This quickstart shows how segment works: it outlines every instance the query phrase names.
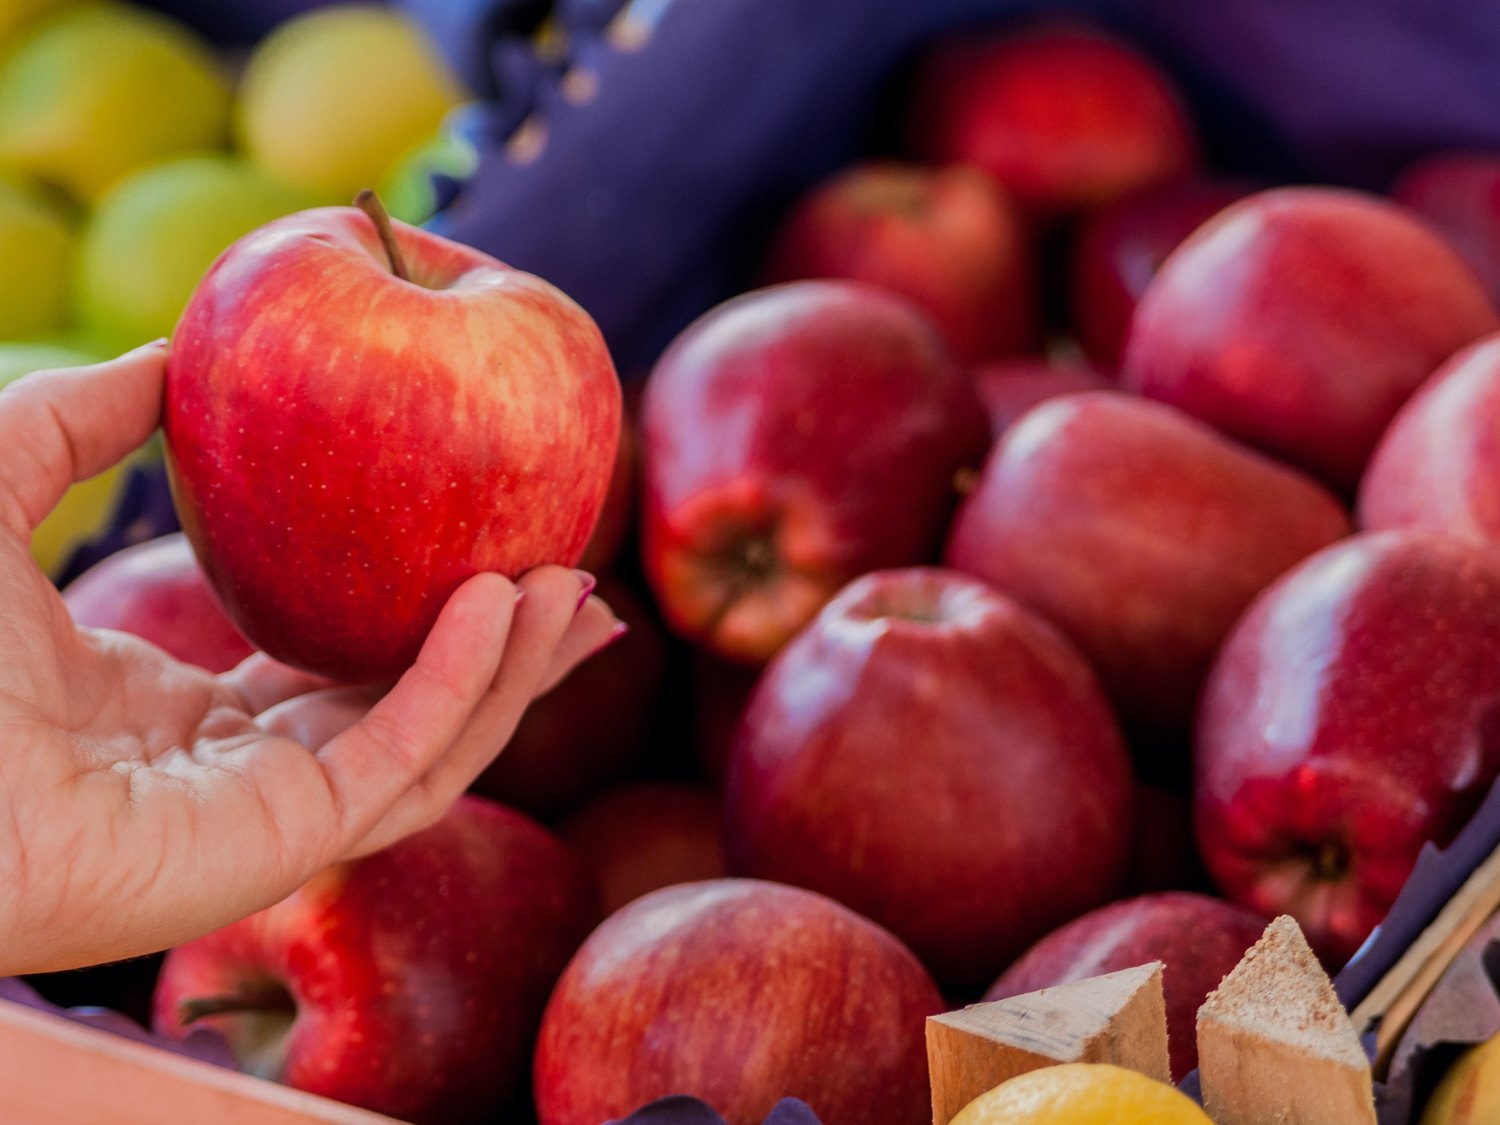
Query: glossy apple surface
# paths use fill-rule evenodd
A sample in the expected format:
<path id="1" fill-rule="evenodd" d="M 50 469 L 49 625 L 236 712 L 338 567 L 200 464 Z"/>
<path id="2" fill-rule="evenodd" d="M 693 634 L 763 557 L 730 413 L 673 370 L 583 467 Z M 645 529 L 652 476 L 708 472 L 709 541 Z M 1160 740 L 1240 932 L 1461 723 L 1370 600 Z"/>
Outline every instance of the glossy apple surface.
<path id="1" fill-rule="evenodd" d="M 620 415 L 619 385 L 599 330 L 579 307 L 548 283 L 445 239 L 396 223 L 394 236 L 413 280 L 398 278 L 370 218 L 352 207 L 302 212 L 267 225 L 231 246 L 199 284 L 174 335 L 168 366 L 164 422 L 174 494 L 183 525 L 232 620 L 258 647 L 287 663 L 351 682 L 391 678 L 409 665 L 443 603 L 464 579 L 482 570 L 514 576 L 543 563 L 576 563 L 600 512 L 615 455 Z"/>

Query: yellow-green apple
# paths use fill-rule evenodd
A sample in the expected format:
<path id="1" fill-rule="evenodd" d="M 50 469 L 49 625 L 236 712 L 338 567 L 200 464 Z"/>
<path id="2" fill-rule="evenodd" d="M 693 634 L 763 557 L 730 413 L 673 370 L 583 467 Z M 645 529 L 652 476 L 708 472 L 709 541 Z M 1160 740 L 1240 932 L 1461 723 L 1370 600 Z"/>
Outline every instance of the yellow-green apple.
<path id="1" fill-rule="evenodd" d="M 1236 438 L 1319 475 L 1340 490 L 1352 491 L 1384 429 L 1405 400 L 1454 352 L 1500 326 L 1500 320 L 1472 269 L 1424 222 L 1395 204 L 1354 191 L 1314 186 L 1262 191 L 1229 206 L 1195 232 L 1168 257 L 1138 303 L 1121 376 L 1126 387 L 1178 407 Z"/>
<path id="2" fill-rule="evenodd" d="M 327 870 L 285 900 L 240 922 L 172 950 L 163 965 L 154 1002 L 156 1030 L 178 1038 L 200 1023 L 222 1032 L 244 1071 L 414 1122 L 438 1125 L 485 1121 L 523 1086 L 536 1029 L 552 985 L 597 916 L 592 890 L 575 855 L 552 834 L 520 814 L 478 798 L 465 796 L 438 824 L 368 857 Z"/>
<path id="3" fill-rule="evenodd" d="M 1426 840 L 1447 844 L 1500 774 L 1500 557 L 1478 544 L 1417 529 L 1362 534 L 1313 555 L 1261 594 L 1227 639 L 1204 689 L 1195 744 L 1195 817 L 1201 851 L 1211 874 L 1228 897 L 1264 915 L 1291 914 L 1323 958 L 1335 964 L 1350 956 L 1392 905 Z"/>
<path id="4" fill-rule="evenodd" d="M 272 180 L 242 160 L 223 155 L 205 154 L 180 158 L 139 171 L 119 183 L 101 201 L 84 228 L 73 295 L 76 320 L 91 336 L 115 350 L 124 350 L 171 334 L 197 283 L 222 251 L 238 238 L 275 219 L 310 205 L 307 194 Z"/>
<path id="5" fill-rule="evenodd" d="M 79 0 L 7 0 L 5 4 L 0 6 L 0 50 L 8 50 L 35 27 L 41 20 Z"/>
<path id="6" fill-rule="evenodd" d="M 62 596 L 76 624 L 89 628 L 115 630 L 141 637 L 173 656 L 217 673 L 231 669 L 255 651 L 228 620 L 207 582 L 184 536 L 179 533 L 133 546 L 107 557 L 68 585 Z"/>
<path id="7" fill-rule="evenodd" d="M 873 161 L 852 166 L 810 191 L 785 219 L 772 245 L 764 274 L 769 282 L 816 278 L 848 278 L 878 285 L 909 298 L 930 317 L 962 363 L 1024 351 L 1036 344 L 1040 329 L 1036 272 L 1029 234 L 1005 192 L 984 173 L 964 165 L 934 168 L 888 161 Z"/>
<path id="8" fill-rule="evenodd" d="M 90 204 L 97 202 L 115 183 L 134 170 L 178 154 L 222 147 L 228 136 L 229 87 L 209 49 L 179 23 L 141 7 L 110 3 L 82 4 L 45 22 L 34 35 L 25 38 L 0 72 L 0 166 L 25 172 Z"/>
<path id="9" fill-rule="evenodd" d="M 558 832 L 574 848 L 593 875 L 604 914 L 609 915 L 630 902 L 662 887 L 722 877 L 728 873 L 723 853 L 721 800 L 707 790 L 679 783 L 642 782 L 608 791 L 586 804 L 559 825 Z"/>
<path id="10" fill-rule="evenodd" d="M 388 169 L 416 145 L 429 139 L 464 96 L 460 87 L 415 20 L 382 4 L 356 3 L 315 10 L 286 21 L 258 46 L 242 76 L 236 121 L 239 138 L 246 154 L 272 176 L 317 194 L 325 202 L 342 202 L 381 182 Z"/>
<path id="11" fill-rule="evenodd" d="M 1027 945 L 1059 924 L 1112 898 L 1122 887 L 1130 857 L 1133 784 L 1126 752 L 1105 698 L 1083 658 L 1052 626 L 979 580 L 934 567 L 871 573 L 849 585 L 777 656 L 755 690 L 730 752 L 725 804 L 731 871 L 819 890 L 888 928 L 914 950 L 943 985 L 981 987 Z"/>
<path id="12" fill-rule="evenodd" d="M 1394 199 L 1420 214 L 1438 229 L 1478 274 L 1493 299 L 1500 303 L 1500 155 L 1482 152 L 1446 152 L 1427 157 L 1406 169 L 1391 188 Z"/>
<path id="13" fill-rule="evenodd" d="M 918 68 L 906 123 L 908 147 L 926 159 L 943 163 L 968 163 L 990 174 L 1029 210 L 1045 217 L 1102 204 L 1131 190 L 1184 177 L 1196 163 L 1196 146 L 1188 117 L 1170 82 L 1149 59 L 1122 43 L 1081 25 L 1038 26 L 1023 33 L 955 38 L 932 50 Z"/>
<path id="14" fill-rule="evenodd" d="M 1198 421 L 1168 406 L 1109 390 L 1058 397 L 1035 407 L 1005 432 L 989 457 L 975 491 L 965 500 L 953 524 L 945 564 L 983 578 L 1062 629 L 1089 659 L 1122 716 L 1158 729 L 1186 729 L 1199 687 L 1224 636 L 1256 594 L 1298 561 L 1351 532 L 1350 519 L 1342 504 L 1315 480 L 1253 451 L 1237 446 Z"/>
<path id="15" fill-rule="evenodd" d="M 68 291 L 73 271 L 75 241 L 72 223 L 60 204 L 19 179 L 0 179 L 0 270 L 0 339 L 8 340 L 47 334 L 59 328 L 66 318 Z"/>
<path id="16" fill-rule="evenodd" d="M 1477 1045 L 1466 1049 L 1447 1070 L 1423 1110 L 1420 1125 L 1490 1125 L 1496 1105 L 1500 1105 L 1500 1033 Z"/>
<path id="17" fill-rule="evenodd" d="M 1260 939 L 1268 921 L 1245 909 L 1212 897 L 1192 893 L 1168 892 L 1138 896 L 1106 905 L 1077 918 L 1042 938 L 1000 976 L 983 998 L 987 1001 L 1007 998 L 1159 961 L 1164 964 L 1163 980 L 1173 1081 L 1179 1081 L 1196 1066 L 1196 1015 L 1205 998 L 1239 962 L 1246 950 Z"/>
<path id="18" fill-rule="evenodd" d="M 1359 514 L 1362 525 L 1371 529 L 1421 527 L 1500 545 L 1500 446 L 1496 440 L 1494 420 L 1500 410 L 1500 335 L 1490 336 L 1453 357 L 1403 407 L 1383 437 L 1360 485 Z"/>
<path id="19" fill-rule="evenodd" d="M 907 300 L 867 284 L 842 280 L 813 280 L 777 285 L 737 297 L 705 314 L 673 342 L 650 375 L 643 404 L 642 550 L 646 574 L 670 627 L 720 656 L 746 664 L 763 663 L 847 581 L 870 570 L 934 560 L 956 496 L 957 471 L 979 464 L 988 441 L 988 424 L 972 384 L 952 359 L 935 328 Z"/>
<path id="20" fill-rule="evenodd" d="M 533 1085 L 540 1125 L 601 1125 L 661 1096 L 687 1093 L 711 1103 L 730 1125 L 758 1125 L 782 1097 L 802 1098 L 823 1121 L 845 1125 L 918 1125 L 929 1118 L 923 1024 L 943 1006 L 935 985 L 909 950 L 882 928 L 818 894 L 754 880 L 722 879 L 669 887 L 635 901 L 614 914 L 591 935 L 566 969 L 548 1004 L 535 1056 Z"/>
<path id="21" fill-rule="evenodd" d="M 975 367 L 972 374 L 977 389 L 988 411 L 993 435 L 997 438 L 1034 406 L 1049 399 L 1078 392 L 1107 389 L 1111 384 L 1102 376 L 1082 364 L 1039 357 L 1017 357 L 992 361 Z"/>
<path id="22" fill-rule="evenodd" d="M 486 570 L 514 576 L 544 563 L 576 564 L 590 535 L 608 487 L 620 422 L 620 389 L 604 341 L 588 314 L 549 283 L 439 236 L 386 220 L 374 203 L 376 217 L 355 208 L 321 208 L 278 219 L 230 246 L 198 285 L 177 327 L 168 361 L 164 424 L 174 496 L 183 525 L 230 617 L 254 645 L 286 663 L 352 682 L 391 678 L 410 664 L 445 600 L 469 575 Z"/>

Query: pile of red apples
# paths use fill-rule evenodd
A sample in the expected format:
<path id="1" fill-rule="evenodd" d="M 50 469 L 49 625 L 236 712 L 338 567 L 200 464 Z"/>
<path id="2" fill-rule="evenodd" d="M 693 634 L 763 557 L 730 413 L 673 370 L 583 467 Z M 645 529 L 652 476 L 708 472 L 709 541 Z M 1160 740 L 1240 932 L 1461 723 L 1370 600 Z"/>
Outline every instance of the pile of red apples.
<path id="1" fill-rule="evenodd" d="M 168 954 L 156 993 L 157 1029 L 218 1028 L 248 1070 L 417 1122 L 516 1121 L 601 1125 L 671 1093 L 703 1097 L 733 1125 L 757 1125 L 781 1096 L 802 1097 L 828 1125 L 917 1125 L 928 1118 L 923 1017 L 945 1008 L 1163 959 L 1176 1076 L 1193 1067 L 1192 1013 L 1274 914 L 1293 914 L 1331 969 L 1351 957 L 1391 905 L 1425 842 L 1451 839 L 1500 772 L 1500 157 L 1435 154 L 1399 178 L 1389 194 L 1232 181 L 1206 173 L 1184 103 L 1150 61 L 1092 30 L 1043 27 L 938 46 L 917 68 L 906 103 L 903 149 L 846 169 L 791 204 L 751 288 L 688 326 L 633 396 L 608 498 L 583 564 L 633 631 L 537 704 L 477 788 L 437 827 L 315 881 L 280 906 Z M 190 661 L 225 669 L 247 653 L 181 539 L 111 559 L 67 592 L 80 623 L 134 630 Z M 192 1001 L 227 993 L 254 1001 L 218 1012 Z"/>

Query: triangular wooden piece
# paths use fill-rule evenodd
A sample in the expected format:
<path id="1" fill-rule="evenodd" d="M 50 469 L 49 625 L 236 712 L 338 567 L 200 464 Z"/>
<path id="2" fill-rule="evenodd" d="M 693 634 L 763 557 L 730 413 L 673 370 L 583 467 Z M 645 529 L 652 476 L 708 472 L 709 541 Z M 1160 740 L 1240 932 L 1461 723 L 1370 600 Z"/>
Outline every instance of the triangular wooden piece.
<path id="1" fill-rule="evenodd" d="M 927 1045 L 935 1125 L 946 1125 L 974 1098 L 1014 1076 L 1049 1065 L 1068 1062 L 1104 1062 L 1130 1068 L 1162 1081 L 1170 1081 L 1161 962 L 1155 963 L 932 1017 L 927 1022 Z"/>
<path id="2" fill-rule="evenodd" d="M 1197 1020 L 1200 1076 L 1206 1111 L 1217 1125 L 1372 1125 L 1375 1121 L 1371 1068 L 1352 1022 L 1296 922 L 1286 915 L 1273 921 L 1263 935 L 1200 1008 Z"/>

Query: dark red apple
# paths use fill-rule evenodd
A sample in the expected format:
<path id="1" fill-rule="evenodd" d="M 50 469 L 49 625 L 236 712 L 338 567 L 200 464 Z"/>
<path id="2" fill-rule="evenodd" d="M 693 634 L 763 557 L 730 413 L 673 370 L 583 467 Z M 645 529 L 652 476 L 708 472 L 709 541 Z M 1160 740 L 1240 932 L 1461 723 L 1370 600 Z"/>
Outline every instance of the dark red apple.
<path id="1" fill-rule="evenodd" d="M 611 568 L 619 558 L 634 524 L 636 504 L 638 445 L 634 427 L 628 414 L 621 428 L 615 463 L 611 473 L 609 486 L 596 526 L 577 566 L 594 575 L 603 574 Z"/>
<path id="2" fill-rule="evenodd" d="M 573 847 L 591 871 L 606 915 L 654 890 L 671 885 L 721 877 L 727 874 L 722 841 L 722 812 L 720 800 L 711 792 L 687 785 L 663 782 L 634 784 L 604 793 L 573 814 L 559 826 L 559 833 Z"/>
<path id="3" fill-rule="evenodd" d="M 1035 268 L 1027 230 L 1005 192 L 984 173 L 961 164 L 938 169 L 884 160 L 851 166 L 808 193 L 790 213 L 775 238 L 766 267 L 766 280 L 775 282 L 814 278 L 846 278 L 876 284 L 913 300 L 942 331 L 958 360 L 965 362 L 1027 350 L 1036 344 L 1039 332 Z"/>
<path id="4" fill-rule="evenodd" d="M 994 361 L 981 365 L 973 371 L 973 379 L 989 414 L 992 432 L 997 437 L 1034 406 L 1046 400 L 1077 392 L 1106 389 L 1112 384 L 1101 375 L 1080 364 L 1052 360 L 1040 357 L 1022 357 Z"/>
<path id="5" fill-rule="evenodd" d="M 1196 1019 L 1198 1008 L 1263 934 L 1267 920 L 1245 909 L 1207 896 L 1176 891 L 1142 896 L 1112 903 L 1075 919 L 1037 942 L 994 983 L 984 1000 L 998 1000 L 1158 961 L 1162 961 L 1172 1078 L 1178 1082 L 1196 1066 Z"/>
<path id="6" fill-rule="evenodd" d="M 1500 302 L 1500 154 L 1475 152 L 1449 152 L 1426 157 L 1404 171 L 1391 190 L 1395 200 L 1421 214 L 1449 240 L 1480 277 L 1494 301 Z"/>
<path id="7" fill-rule="evenodd" d="M 724 879 L 670 887 L 639 899 L 611 917 L 592 934 L 562 976 L 547 1008 L 535 1057 L 534 1090 L 540 1125 L 599 1125 L 671 1093 L 698 1096 L 716 1108 L 730 1125 L 759 1125 L 781 1097 L 800 1097 L 823 1121 L 840 1125 L 918 1125 L 930 1119 L 924 1028 L 925 1018 L 942 1009 L 941 996 L 915 957 L 889 933 L 819 894 L 757 881 Z"/>
<path id="8" fill-rule="evenodd" d="M 944 985 L 982 986 L 1035 938 L 1120 891 L 1129 861 L 1133 785 L 1127 757 L 1108 705 L 1085 661 L 1053 627 L 982 582 L 951 571 L 917 568 L 873 573 L 852 583 L 771 663 L 755 692 L 731 751 L 726 797 L 727 840 L 732 871 L 819 890 L 885 926 L 910 946 Z"/>
<path id="9" fill-rule="evenodd" d="M 360 861 L 329 869 L 278 905 L 168 953 L 155 998 L 157 1031 L 181 1038 L 189 1018 L 221 1031 L 244 1070 L 296 1087 L 418 1123 L 482 1122 L 523 1085 L 536 1028 L 553 983 L 597 916 L 592 890 L 578 860 L 561 841 L 524 816 L 478 798 L 463 797 L 438 824 Z"/>
<path id="10" fill-rule="evenodd" d="M 1126 387 L 1178 407 L 1228 434 L 1313 472 L 1343 491 L 1352 491 L 1381 434 L 1404 401 L 1453 352 L 1500 326 L 1482 285 L 1458 255 L 1418 218 L 1390 202 L 1343 189 L 1303 187 L 1258 192 L 1220 212 L 1168 257 L 1140 301 L 1130 335 L 1122 377 Z"/>
<path id="11" fill-rule="evenodd" d="M 227 618 L 184 536 L 177 533 L 128 548 L 102 560 L 68 586 L 62 596 L 75 622 L 82 627 L 122 631 L 143 638 L 177 658 L 219 674 L 234 667 L 255 651 Z"/>
<path id="12" fill-rule="evenodd" d="M 1500 416 L 1500 337 L 1490 336 L 1450 359 L 1401 410 L 1383 438 L 1360 486 L 1359 517 L 1366 528 L 1422 527 L 1500 545 L 1500 438 L 1494 421 Z"/>
<path id="13" fill-rule="evenodd" d="M 1325 960 L 1346 960 L 1387 912 L 1427 839 L 1445 844 L 1463 824 L 1500 771 L 1500 556 L 1468 542 L 1420 530 L 1363 534 L 1313 555 L 1259 597 L 1228 639 L 1205 688 L 1196 741 L 1196 821 L 1201 850 L 1210 872 L 1228 897 L 1264 915 L 1292 914 Z"/>
<path id="14" fill-rule="evenodd" d="M 1122 43 L 1084 26 L 1043 26 L 1018 34 L 956 38 L 931 51 L 918 70 L 906 125 L 910 150 L 933 162 L 971 164 L 990 174 L 1029 210 L 1047 216 L 1101 204 L 1133 190 L 1186 176 L 1197 161 L 1192 126 L 1171 84 L 1149 59 Z"/>
<path id="15" fill-rule="evenodd" d="M 1118 199 L 1081 219 L 1070 258 L 1069 294 L 1073 331 L 1091 360 L 1106 372 L 1118 372 L 1135 306 L 1166 257 L 1203 223 L 1250 190 L 1236 183 L 1207 179 L 1194 179 L 1149 187 Z"/>
<path id="16" fill-rule="evenodd" d="M 978 464 L 988 443 L 988 424 L 972 384 L 951 358 L 934 327 L 906 300 L 864 283 L 824 280 L 782 284 L 738 297 L 703 315 L 670 346 L 650 377 L 643 406 L 643 558 L 647 575 L 670 627 L 721 656 L 746 664 L 763 663 L 847 581 L 868 570 L 935 560 L 956 495 L 953 479 L 960 469 Z"/>
<path id="17" fill-rule="evenodd" d="M 985 579 L 1062 629 L 1089 659 L 1122 715 L 1150 726 L 1170 729 L 1188 726 L 1199 687 L 1224 636 L 1256 594 L 1292 565 L 1351 531 L 1349 516 L 1336 497 L 1307 476 L 1230 442 L 1191 417 L 1159 404 L 1107 390 L 1056 398 L 1035 408 L 1004 433 L 955 519 L 945 559 L 947 565 Z"/>
<path id="18" fill-rule="evenodd" d="M 530 705 L 503 751 L 474 783 L 474 791 L 540 816 L 548 816 L 567 809 L 628 771 L 647 745 L 666 666 L 666 642 L 655 619 L 634 593 L 616 579 L 602 578 L 596 591 L 630 629 L 622 638 L 574 670 L 562 683 Z"/>
<path id="19" fill-rule="evenodd" d="M 174 333 L 168 365 L 164 423 L 174 495 L 184 528 L 232 620 L 257 647 L 290 664 L 353 682 L 393 678 L 410 664 L 444 602 L 464 579 L 483 570 L 514 576 L 543 563 L 576 564 L 599 516 L 614 461 L 620 414 L 620 390 L 604 341 L 585 312 L 548 283 L 431 233 L 396 223 L 387 250 L 372 218 L 354 208 L 325 208 L 287 216 L 245 237 L 227 249 L 200 282 Z"/>

